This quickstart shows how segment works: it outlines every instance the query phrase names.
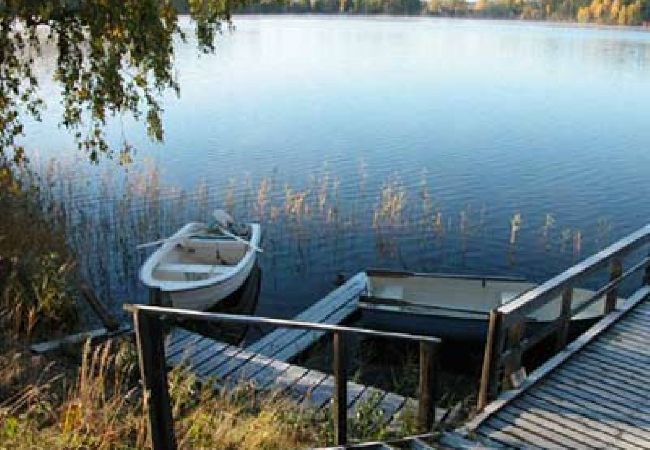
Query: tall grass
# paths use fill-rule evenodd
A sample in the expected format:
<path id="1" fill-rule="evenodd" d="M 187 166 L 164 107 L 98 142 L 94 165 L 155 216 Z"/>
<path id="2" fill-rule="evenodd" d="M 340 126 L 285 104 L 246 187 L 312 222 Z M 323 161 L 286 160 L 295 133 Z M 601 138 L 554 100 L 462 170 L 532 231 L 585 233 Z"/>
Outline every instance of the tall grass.
<path id="1" fill-rule="evenodd" d="M 0 399 L 0 445 L 4 448 L 20 449 L 43 448 L 150 448 L 147 406 L 138 382 L 137 364 L 132 345 L 126 342 L 109 343 L 93 348 L 86 344 L 83 351 L 80 365 L 76 371 L 76 381 L 69 386 L 65 372 L 50 371 L 49 376 L 35 379 L 17 394 Z M 327 421 L 318 413 L 302 408 L 284 396 L 275 394 L 261 395 L 249 386 L 242 385 L 232 390 L 217 392 L 210 388 L 210 383 L 201 384 L 188 372 L 180 367 L 170 373 L 169 382 L 179 448 L 266 449 L 303 448 L 326 442 L 329 436 Z M 0 378 L 4 380 L 16 371 L 16 357 L 13 368 L 0 358 Z M 31 365 L 31 361 L 19 359 L 20 364 Z"/>

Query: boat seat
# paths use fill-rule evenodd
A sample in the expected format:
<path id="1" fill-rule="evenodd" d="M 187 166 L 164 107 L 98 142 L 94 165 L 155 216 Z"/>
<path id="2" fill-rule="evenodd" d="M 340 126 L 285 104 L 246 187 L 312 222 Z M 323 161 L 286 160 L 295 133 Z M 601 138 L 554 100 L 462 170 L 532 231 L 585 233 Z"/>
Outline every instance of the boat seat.
<path id="1" fill-rule="evenodd" d="M 156 268 L 157 271 L 165 272 L 180 273 L 212 274 L 216 274 L 221 273 L 232 268 L 231 266 L 219 265 L 198 264 L 176 263 L 161 263 Z"/>
<path id="2" fill-rule="evenodd" d="M 404 294 L 404 290 L 403 286 L 397 285 L 384 285 L 379 288 L 376 293 L 376 296 L 380 298 L 400 300 L 403 299 Z"/>

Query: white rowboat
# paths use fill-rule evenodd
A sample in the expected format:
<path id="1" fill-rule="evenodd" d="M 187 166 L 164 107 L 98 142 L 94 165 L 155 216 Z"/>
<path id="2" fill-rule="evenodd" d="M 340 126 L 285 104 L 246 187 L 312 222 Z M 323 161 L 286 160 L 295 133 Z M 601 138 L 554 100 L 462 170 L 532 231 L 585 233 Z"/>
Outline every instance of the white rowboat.
<path id="1" fill-rule="evenodd" d="M 141 268 L 140 275 L 141 280 L 147 287 L 160 290 L 163 294 L 163 302 L 183 309 L 206 310 L 236 291 L 247 279 L 255 263 L 261 239 L 261 229 L 259 224 L 252 223 L 245 226 L 246 233 L 235 235 L 225 229 L 213 232 L 205 223 L 189 223 L 172 236 L 162 241 L 161 247 L 152 254 Z"/>

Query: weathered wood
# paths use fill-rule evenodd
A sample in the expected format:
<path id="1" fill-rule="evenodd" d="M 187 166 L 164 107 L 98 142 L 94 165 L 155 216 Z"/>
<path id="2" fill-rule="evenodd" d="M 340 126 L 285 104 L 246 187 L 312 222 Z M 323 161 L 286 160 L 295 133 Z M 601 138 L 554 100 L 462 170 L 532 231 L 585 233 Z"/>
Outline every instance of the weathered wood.
<path id="1" fill-rule="evenodd" d="M 565 378 L 585 385 L 601 389 L 607 392 L 621 396 L 621 399 L 634 402 L 640 400 L 650 404 L 650 391 L 643 389 L 637 389 L 631 383 L 627 383 L 625 379 L 621 380 L 606 374 L 602 374 L 598 372 L 576 372 L 567 365 L 563 369 L 558 371 L 554 376 Z"/>
<path id="2" fill-rule="evenodd" d="M 508 331 L 506 340 L 508 351 L 511 352 L 511 357 L 504 366 L 502 385 L 506 389 L 512 387 L 519 387 L 513 385 L 511 378 L 521 367 L 522 353 L 523 353 L 521 344 L 525 331 L 525 320 L 521 320 L 520 322 L 512 324 Z"/>
<path id="3" fill-rule="evenodd" d="M 643 433 L 636 428 L 605 416 L 597 412 L 586 409 L 567 401 L 546 394 L 542 392 L 534 392 L 521 399 L 531 404 L 540 406 L 541 408 L 561 414 L 566 417 L 565 422 L 578 423 L 583 423 L 591 429 L 596 430 L 603 433 L 607 433 L 631 443 L 637 445 L 641 442 L 647 442 L 647 439 L 643 437 Z"/>
<path id="4" fill-rule="evenodd" d="M 569 437 L 559 432 L 553 427 L 548 426 L 547 422 L 542 426 L 539 420 L 534 420 L 533 415 L 523 414 L 511 408 L 505 408 L 499 415 L 499 419 L 527 432 L 534 436 L 549 440 L 554 442 L 554 447 L 561 446 L 565 448 L 586 449 L 587 447 L 584 443 Z"/>
<path id="5" fill-rule="evenodd" d="M 420 343 L 419 370 L 419 398 L 418 419 L 419 431 L 423 433 L 430 432 L 435 421 L 435 414 L 437 375 L 435 358 L 437 350 L 433 343 Z"/>
<path id="6" fill-rule="evenodd" d="M 540 390 L 534 390 L 525 397 L 527 400 L 531 398 L 542 400 L 555 405 L 576 417 L 574 420 L 582 420 L 586 418 L 590 419 L 595 429 L 604 430 L 611 428 L 616 432 L 616 430 L 623 430 L 640 439 L 650 440 L 650 434 L 642 429 L 621 419 L 624 415 L 611 414 L 607 408 L 589 408 L 578 402 L 575 402 L 571 396 L 558 397 Z"/>
<path id="7" fill-rule="evenodd" d="M 294 320 L 328 324 L 340 324 L 357 310 L 358 298 L 367 287 L 367 277 L 363 272 L 354 276 L 343 285 L 333 291 L 297 316 Z M 295 330 L 279 328 L 266 335 L 256 342 L 247 347 L 248 352 L 259 353 L 284 361 L 290 361 L 321 338 L 325 333 L 321 331 Z"/>
<path id="8" fill-rule="evenodd" d="M 110 331 L 104 328 L 87 331 L 66 336 L 62 338 L 44 342 L 37 343 L 30 346 L 31 351 L 41 354 L 51 353 L 71 346 L 78 346 L 90 339 L 91 345 L 95 345 L 101 342 L 111 339 L 129 334 L 132 332 L 131 326 L 127 325 L 123 325 L 115 331 Z"/>
<path id="9" fill-rule="evenodd" d="M 620 432 L 612 427 L 604 427 L 605 429 L 609 428 L 610 434 L 598 429 L 602 425 L 587 418 L 580 418 L 551 404 L 538 400 L 525 397 L 517 400 L 507 408 L 513 407 L 528 414 L 530 414 L 548 422 L 548 426 L 553 427 L 560 432 L 567 434 L 575 438 L 581 440 L 594 448 L 601 448 L 607 446 L 614 448 L 634 448 L 633 445 L 615 437 L 614 435 Z"/>
<path id="10" fill-rule="evenodd" d="M 604 314 L 608 314 L 614 310 L 616 306 L 616 302 L 618 297 L 618 288 L 616 285 L 606 296 L 604 306 Z M 623 275 L 623 266 L 622 262 L 620 258 L 616 258 L 612 260 L 610 270 L 610 281 L 614 281 Z"/>
<path id="11" fill-rule="evenodd" d="M 565 347 L 567 342 L 571 318 L 571 311 L 573 295 L 573 289 L 570 287 L 563 290 L 562 295 L 560 317 L 560 325 L 557 332 L 555 345 L 556 351 L 559 351 Z"/>
<path id="12" fill-rule="evenodd" d="M 477 404 L 477 410 L 482 411 L 496 390 L 494 384 L 496 380 L 496 359 L 500 358 L 501 354 L 501 349 L 497 349 L 497 344 L 498 336 L 501 335 L 501 314 L 496 310 L 491 310 L 489 316 L 489 322 L 484 354 Z"/>
<path id="13" fill-rule="evenodd" d="M 566 271 L 539 286 L 524 293 L 512 301 L 500 307 L 499 311 L 503 313 L 505 326 L 527 315 L 542 306 L 549 300 L 558 296 L 566 288 L 578 283 L 590 274 L 608 264 L 614 259 L 619 259 L 650 241 L 650 224 L 649 224 L 572 267 Z"/>
<path id="14" fill-rule="evenodd" d="M 81 292 L 82 296 L 100 320 L 106 329 L 110 332 L 116 331 L 120 328 L 119 322 L 99 299 L 89 284 L 85 282 L 81 282 L 79 285 L 79 291 Z"/>
<path id="15" fill-rule="evenodd" d="M 594 351 L 590 344 L 596 342 L 600 343 L 605 341 L 598 339 L 602 336 L 606 337 L 609 330 L 618 328 L 618 322 L 624 322 L 628 313 L 650 297 L 650 290 L 649 286 L 644 286 L 632 295 L 621 309 L 613 312 L 604 318 L 560 352 L 529 375 L 520 388 L 502 393 L 497 400 L 486 406 L 483 411 L 472 420 L 466 424 L 466 429 L 470 431 L 479 429 L 485 421 L 493 416 L 497 416 L 502 409 L 525 393 L 527 399 L 530 394 L 538 397 L 548 396 L 543 380 L 559 367 L 558 373 L 561 374 L 562 366 L 571 369 L 576 366 L 575 372 L 588 378 L 592 368 L 600 377 L 612 373 L 612 380 L 628 380 L 632 389 L 642 389 L 648 382 L 648 370 L 638 370 L 634 367 L 623 365 L 616 357 L 608 358 L 598 351 Z M 578 410 L 579 415 L 585 411 L 593 412 L 590 408 L 594 408 L 596 413 L 611 418 L 605 415 L 607 408 L 601 409 L 596 403 L 585 405 Z M 565 399 L 556 392 L 559 397 L 554 400 L 560 402 L 562 407 L 566 407 Z M 634 434 L 634 424 L 624 431 Z M 644 430 L 637 430 L 635 434 L 643 436 Z M 624 417 L 619 419 L 625 424 Z M 625 389 L 625 381 L 621 389 Z M 566 396 L 571 395 L 564 390 Z M 610 351 L 616 349 L 610 346 Z"/>
<path id="16" fill-rule="evenodd" d="M 346 405 L 347 393 L 347 380 L 345 334 L 338 332 L 333 332 L 333 350 L 334 354 L 333 363 L 333 369 L 335 380 L 335 393 L 333 407 L 333 412 L 335 428 L 334 432 L 335 434 L 334 440 L 336 445 L 347 445 L 347 409 Z"/>
<path id="17" fill-rule="evenodd" d="M 547 379 L 555 385 L 568 387 L 573 390 L 577 389 L 586 394 L 595 396 L 600 398 L 603 403 L 621 406 L 636 410 L 642 414 L 650 413 L 650 406 L 646 400 L 637 398 L 627 398 L 619 393 L 613 393 L 600 387 L 595 387 L 581 380 L 577 380 L 563 376 L 553 374 Z"/>
<path id="18" fill-rule="evenodd" d="M 165 357 L 163 328 L 159 319 L 144 314 L 140 311 L 136 311 L 133 316 L 142 382 L 143 382 L 145 403 L 148 407 L 150 429 L 150 433 L 154 450 L 171 450 L 176 448 L 174 426 L 168 389 Z"/>

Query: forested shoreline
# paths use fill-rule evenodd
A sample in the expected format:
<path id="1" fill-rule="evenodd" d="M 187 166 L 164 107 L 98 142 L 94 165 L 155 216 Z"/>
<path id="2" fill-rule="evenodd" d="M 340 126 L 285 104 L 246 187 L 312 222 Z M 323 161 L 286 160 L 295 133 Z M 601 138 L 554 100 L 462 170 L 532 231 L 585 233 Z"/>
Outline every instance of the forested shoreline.
<path id="1" fill-rule="evenodd" d="M 513 19 L 586 23 L 609 25 L 646 25 L 650 23 L 650 0 L 553 0 L 533 1 L 511 0 L 479 0 L 472 2 L 461 0 L 430 0 L 425 2 L 418 0 L 266 0 L 259 2 L 251 2 L 238 6 L 232 11 L 236 14 L 281 14 L 286 13 L 295 14 L 312 13 L 335 14 L 339 13 L 348 14 L 422 15 L 443 17 Z"/>

